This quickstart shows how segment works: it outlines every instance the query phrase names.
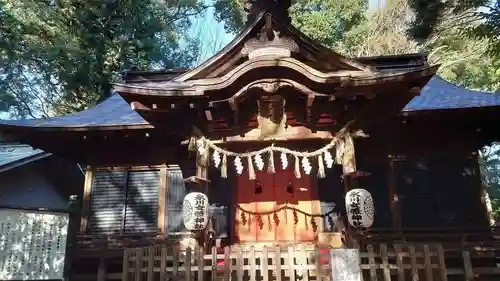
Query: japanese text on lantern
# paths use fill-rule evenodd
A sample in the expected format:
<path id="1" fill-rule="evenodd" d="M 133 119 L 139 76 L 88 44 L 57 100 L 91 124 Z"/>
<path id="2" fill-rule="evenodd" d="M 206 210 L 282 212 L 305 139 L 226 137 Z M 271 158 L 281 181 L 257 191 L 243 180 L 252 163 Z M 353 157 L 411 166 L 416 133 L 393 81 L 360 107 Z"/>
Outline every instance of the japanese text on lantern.
<path id="1" fill-rule="evenodd" d="M 205 224 L 205 206 L 206 204 L 204 195 L 198 194 L 195 197 L 195 210 L 194 214 L 195 218 L 195 223 L 194 228 L 197 229 L 203 229 Z"/>
<path id="2" fill-rule="evenodd" d="M 360 193 L 355 191 L 350 194 L 349 198 L 349 202 L 350 206 L 349 210 L 351 218 L 352 218 L 353 226 L 358 227 L 360 227 L 362 218 L 360 204 Z"/>

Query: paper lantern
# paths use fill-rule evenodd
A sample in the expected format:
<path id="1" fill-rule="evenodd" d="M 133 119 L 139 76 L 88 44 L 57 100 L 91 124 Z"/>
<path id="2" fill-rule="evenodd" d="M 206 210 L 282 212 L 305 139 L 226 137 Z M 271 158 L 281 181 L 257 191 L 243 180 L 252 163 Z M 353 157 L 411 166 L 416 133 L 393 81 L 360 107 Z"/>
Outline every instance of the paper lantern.
<path id="1" fill-rule="evenodd" d="M 354 189 L 347 192 L 345 197 L 346 211 L 349 223 L 353 226 L 359 228 L 368 228 L 372 226 L 374 218 L 374 205 L 373 198 L 367 190 L 363 189 Z"/>
<path id="2" fill-rule="evenodd" d="M 202 193 L 197 192 L 193 192 L 186 195 L 183 202 L 183 221 L 185 226 L 187 230 L 192 231 L 199 231 L 205 229 L 207 225 L 208 221 L 208 199 L 206 195 Z"/>

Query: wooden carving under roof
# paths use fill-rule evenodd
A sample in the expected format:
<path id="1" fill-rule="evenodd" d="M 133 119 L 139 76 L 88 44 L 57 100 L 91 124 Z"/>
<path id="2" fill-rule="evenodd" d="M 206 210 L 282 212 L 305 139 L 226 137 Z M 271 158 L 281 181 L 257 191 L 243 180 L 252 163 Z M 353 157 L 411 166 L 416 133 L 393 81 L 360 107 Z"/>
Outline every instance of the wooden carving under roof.
<path id="1" fill-rule="evenodd" d="M 261 132 L 261 138 L 271 135 L 284 136 L 290 127 L 302 126 L 313 135 L 317 131 L 330 132 L 340 128 L 353 119 L 361 127 L 397 114 L 420 90 L 436 72 L 437 67 L 430 67 L 426 64 L 388 69 L 379 69 L 351 58 L 347 58 L 324 47 L 310 39 L 291 25 L 288 13 L 289 1 L 279 1 L 251 0 L 246 7 L 249 15 L 246 29 L 221 51 L 198 67 L 166 81 L 117 84 L 115 88 L 143 117 L 155 127 L 168 128 L 174 127 L 182 134 L 187 134 L 194 125 L 204 134 L 214 137 L 231 137 L 244 136 L 257 127 Z M 282 113 L 279 120 L 262 128 L 263 124 L 273 119 L 262 116 L 263 103 L 271 98 L 275 100 L 281 100 Z"/>

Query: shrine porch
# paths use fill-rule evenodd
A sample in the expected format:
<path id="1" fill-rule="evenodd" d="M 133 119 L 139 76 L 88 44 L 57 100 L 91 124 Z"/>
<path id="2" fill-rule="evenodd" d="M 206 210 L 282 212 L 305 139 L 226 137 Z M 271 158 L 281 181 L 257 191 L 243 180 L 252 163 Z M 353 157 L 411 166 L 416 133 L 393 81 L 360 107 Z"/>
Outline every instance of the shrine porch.
<path id="1" fill-rule="evenodd" d="M 74 251 L 71 272 L 71 280 L 117 280 L 130 281 L 177 280 L 196 281 L 201 280 L 278 281 L 338 281 L 332 278 L 329 248 L 306 244 L 260 247 L 252 244 L 223 246 L 219 247 L 204 245 L 200 248 L 194 243 L 181 244 L 178 239 L 127 235 L 99 237 L 79 236 Z M 495 231 L 477 230 L 461 231 L 457 229 L 425 230 L 374 230 L 364 233 L 364 238 L 360 240 L 359 265 L 364 281 L 382 280 L 387 281 L 496 280 L 500 277 L 500 270 L 497 266 L 498 261 L 496 257 L 500 255 L 500 244 L 496 239 Z"/>

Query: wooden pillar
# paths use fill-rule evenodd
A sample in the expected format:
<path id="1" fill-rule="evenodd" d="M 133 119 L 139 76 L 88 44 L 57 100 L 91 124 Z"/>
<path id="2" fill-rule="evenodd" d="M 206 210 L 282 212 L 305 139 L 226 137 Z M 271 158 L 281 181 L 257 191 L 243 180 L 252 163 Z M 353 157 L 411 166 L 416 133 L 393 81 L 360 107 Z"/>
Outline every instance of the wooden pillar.
<path id="1" fill-rule="evenodd" d="M 80 233 L 84 233 L 87 232 L 88 228 L 88 224 L 90 212 L 91 195 L 93 176 L 93 170 L 89 167 L 87 167 L 85 178 L 83 197 L 82 201 L 81 218 Z"/>
<path id="2" fill-rule="evenodd" d="M 396 229 L 400 233 L 402 225 L 399 200 L 396 183 L 396 176 L 394 166 L 394 162 L 395 160 L 393 156 L 389 155 L 388 158 L 389 158 L 388 177 L 389 181 L 388 192 L 390 208 L 392 221 L 392 228 Z"/>
<path id="3" fill-rule="evenodd" d="M 76 240 L 76 235 L 80 228 L 79 222 L 80 214 L 79 198 L 75 195 L 71 195 L 69 198 L 68 211 L 69 209 L 69 224 L 67 236 L 65 261 L 64 268 L 64 280 L 71 280 L 71 268 L 73 261 L 73 253 L 75 248 Z"/>
<path id="4" fill-rule="evenodd" d="M 158 232 L 163 235 L 167 234 L 166 233 L 166 202 L 168 190 L 168 177 L 167 168 L 163 166 L 160 170 L 159 194 L 158 215 L 158 222 L 157 220 L 158 228 Z"/>
<path id="5" fill-rule="evenodd" d="M 479 154 L 474 150 L 468 157 L 474 161 L 471 168 L 474 172 L 473 171 L 475 181 L 479 190 L 480 201 L 481 207 L 484 211 L 485 220 L 489 226 L 495 226 L 495 219 L 493 213 L 491 201 L 486 185 L 482 182 L 480 169 L 479 162 Z"/>
<path id="6" fill-rule="evenodd" d="M 196 182 L 192 183 L 192 186 L 196 186 L 199 191 L 208 195 L 208 183 L 207 179 L 208 175 L 208 170 L 210 158 L 209 155 L 199 155 L 197 152 L 196 161 Z M 209 239 L 209 229 L 211 226 L 210 220 L 205 229 L 199 236 L 197 240 L 200 246 L 208 253 Z M 210 153 L 207 148 L 205 153 Z"/>
<path id="7" fill-rule="evenodd" d="M 344 234 L 344 240 L 345 246 L 349 247 L 350 248 L 359 248 L 358 233 L 358 231 L 354 227 L 349 224 L 348 219 L 348 214 L 346 213 L 343 217 L 345 229 L 343 230 Z M 344 181 L 345 194 L 349 191 L 357 187 L 357 181 L 353 177 L 348 175 L 344 175 L 343 181 Z"/>

